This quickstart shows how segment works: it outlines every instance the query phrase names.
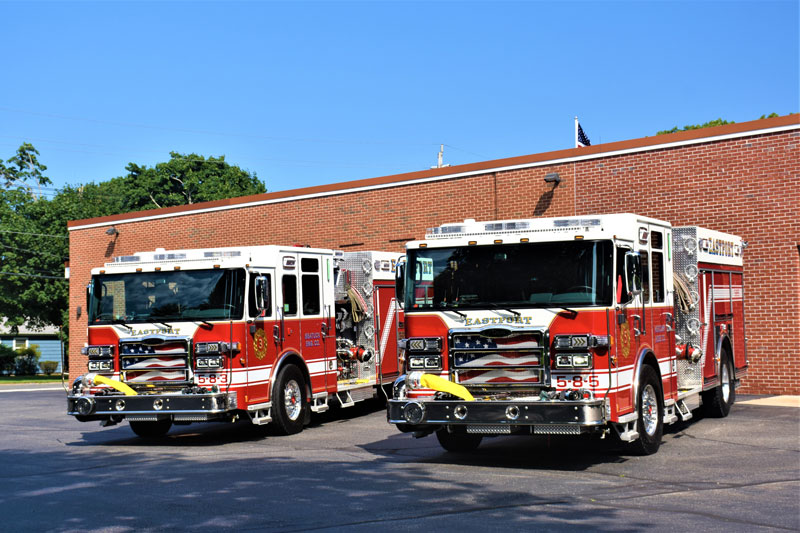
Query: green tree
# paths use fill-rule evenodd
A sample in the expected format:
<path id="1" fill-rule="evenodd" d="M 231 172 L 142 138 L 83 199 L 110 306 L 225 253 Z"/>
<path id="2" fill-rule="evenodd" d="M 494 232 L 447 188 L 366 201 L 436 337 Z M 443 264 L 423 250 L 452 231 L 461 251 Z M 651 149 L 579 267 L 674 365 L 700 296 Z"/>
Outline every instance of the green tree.
<path id="1" fill-rule="evenodd" d="M 68 258 L 68 221 L 153 208 L 215 200 L 265 192 L 265 186 L 256 176 L 226 162 L 224 156 L 205 158 L 196 154 L 182 155 L 172 151 L 170 161 L 157 164 L 151 168 L 130 163 L 126 168 L 130 174 L 103 182 L 64 187 L 50 200 L 41 194 L 41 188 L 52 184 L 45 174 L 47 167 L 39 162 L 39 153 L 32 145 L 24 143 L 8 161 L 0 160 L 0 178 L 4 186 L 0 191 L 0 317 L 7 317 L 6 325 L 13 330 L 26 323 L 34 327 L 61 325 L 68 331 L 68 284 L 63 275 L 64 263 Z"/>
<path id="2" fill-rule="evenodd" d="M 733 121 L 729 121 L 718 118 L 718 119 L 709 121 L 703 124 L 687 125 L 682 128 L 676 126 L 671 129 L 659 131 L 655 135 L 660 135 L 678 132 L 679 131 L 686 131 L 718 126 L 736 123 Z M 774 112 L 768 115 L 762 115 L 759 119 L 772 118 L 780 116 L 780 115 Z"/>
<path id="3" fill-rule="evenodd" d="M 267 192 L 265 186 L 256 176 L 226 162 L 224 156 L 207 158 L 194 154 L 182 154 L 170 151 L 171 161 L 157 164 L 153 167 L 140 166 L 131 162 L 126 168 L 128 175 L 110 182 L 109 186 L 124 189 L 129 199 L 125 206 L 127 210 L 138 210 L 174 206 Z"/>
<path id="4" fill-rule="evenodd" d="M 674 133 L 680 131 L 686 131 L 718 126 L 735 123 L 736 122 L 724 120 L 718 117 L 718 119 L 706 122 L 706 123 L 694 125 L 687 125 L 682 128 L 679 128 L 676 126 L 671 129 L 667 130 L 658 131 L 656 135 L 660 135 Z"/>

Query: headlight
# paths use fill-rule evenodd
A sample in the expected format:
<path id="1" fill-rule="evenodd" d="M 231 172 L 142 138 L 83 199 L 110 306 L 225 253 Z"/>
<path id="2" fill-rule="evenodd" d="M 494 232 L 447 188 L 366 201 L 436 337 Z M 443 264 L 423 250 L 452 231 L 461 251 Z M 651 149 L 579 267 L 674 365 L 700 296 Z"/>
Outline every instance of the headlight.
<path id="1" fill-rule="evenodd" d="M 557 335 L 554 340 L 554 347 L 557 349 L 587 349 L 589 346 L 589 335 Z"/>
<path id="2" fill-rule="evenodd" d="M 441 355 L 430 356 L 413 355 L 408 357 L 408 366 L 409 370 L 433 369 L 437 370 L 441 370 Z"/>
<path id="3" fill-rule="evenodd" d="M 91 358 L 111 357 L 113 354 L 114 345 L 95 345 L 93 346 L 84 346 L 81 350 L 81 354 L 87 355 Z"/>
<path id="4" fill-rule="evenodd" d="M 588 353 L 583 353 L 579 354 L 558 354 L 555 359 L 556 363 L 556 368 L 585 368 L 587 369 L 592 368 L 592 356 Z"/>
<path id="5" fill-rule="evenodd" d="M 98 361 L 88 361 L 88 369 L 90 372 L 113 371 L 113 362 L 109 360 L 102 360 Z"/>
<path id="6" fill-rule="evenodd" d="M 430 338 L 409 338 L 406 343 L 407 348 L 409 352 L 440 353 L 442 348 L 442 338 L 438 337 L 432 337 Z"/>
<path id="7" fill-rule="evenodd" d="M 226 342 L 218 341 L 212 342 L 199 342 L 194 345 L 194 353 L 197 355 L 205 355 L 222 354 L 234 352 L 238 352 L 240 350 L 240 346 L 238 342 L 230 344 Z"/>
<path id="8" fill-rule="evenodd" d="M 202 356 L 196 358 L 195 363 L 195 367 L 198 369 L 218 369 L 223 368 L 224 364 L 224 360 L 222 356 Z"/>

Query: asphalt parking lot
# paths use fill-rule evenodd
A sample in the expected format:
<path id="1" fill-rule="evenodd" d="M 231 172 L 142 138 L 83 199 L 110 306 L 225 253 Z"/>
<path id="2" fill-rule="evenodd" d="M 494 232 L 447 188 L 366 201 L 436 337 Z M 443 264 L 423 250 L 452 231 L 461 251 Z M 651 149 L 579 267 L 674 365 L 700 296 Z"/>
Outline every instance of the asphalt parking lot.
<path id="1" fill-rule="evenodd" d="M 312 425 L 299 435 L 281 438 L 248 423 L 175 426 L 166 438 L 150 442 L 136 438 L 125 423 L 104 429 L 93 423 L 80 423 L 65 415 L 64 392 L 59 389 L 13 392 L 0 390 L 0 452 L 0 506 L 5 531 L 179 531 L 198 528 L 267 531 L 409 531 L 442 530 L 481 531 L 565 531 L 579 528 L 597 531 L 751 531 L 800 530 L 800 408 L 741 395 L 727 419 L 697 419 L 667 427 L 660 453 L 647 457 L 630 456 L 607 441 L 580 438 L 504 437 L 486 440 L 475 453 L 445 454 L 433 437 L 414 439 L 387 425 L 383 409 L 376 402 L 314 416 Z"/>

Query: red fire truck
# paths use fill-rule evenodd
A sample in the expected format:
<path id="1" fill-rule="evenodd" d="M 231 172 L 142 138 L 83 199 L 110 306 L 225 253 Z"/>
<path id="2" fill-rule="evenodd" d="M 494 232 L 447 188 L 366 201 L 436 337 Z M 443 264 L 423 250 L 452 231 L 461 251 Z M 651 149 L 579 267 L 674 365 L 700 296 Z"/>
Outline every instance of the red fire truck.
<path id="1" fill-rule="evenodd" d="M 235 419 L 246 415 L 255 424 L 272 423 L 279 433 L 300 433 L 313 412 L 325 412 L 332 404 L 344 407 L 375 396 L 382 385 L 390 385 L 398 375 L 394 271 L 398 255 L 386 252 L 348 252 L 298 247 L 260 246 L 252 247 L 141 252 L 119 258 L 93 271 L 87 290 L 88 342 L 81 352 L 88 356 L 88 373 L 74 380 L 67 411 L 81 421 L 99 420 L 105 426 L 128 420 L 133 431 L 140 436 L 164 435 L 173 424 Z"/>
<path id="2" fill-rule="evenodd" d="M 743 299 L 743 241 L 739 237 L 698 227 L 672 227 L 668 222 L 630 214 L 605 215 L 447 224 L 430 230 L 425 240 L 407 243 L 407 259 L 398 269 L 398 296 L 404 306 L 404 331 L 399 344 L 407 372 L 396 381 L 387 419 L 403 430 L 422 436 L 435 432 L 442 447 L 453 452 L 477 448 L 483 436 L 514 434 L 572 435 L 593 432 L 603 436 L 612 432 L 641 455 L 658 451 L 664 425 L 691 418 L 692 411 L 702 406 L 711 415 L 725 417 L 734 401 L 736 387 L 747 369 Z"/>

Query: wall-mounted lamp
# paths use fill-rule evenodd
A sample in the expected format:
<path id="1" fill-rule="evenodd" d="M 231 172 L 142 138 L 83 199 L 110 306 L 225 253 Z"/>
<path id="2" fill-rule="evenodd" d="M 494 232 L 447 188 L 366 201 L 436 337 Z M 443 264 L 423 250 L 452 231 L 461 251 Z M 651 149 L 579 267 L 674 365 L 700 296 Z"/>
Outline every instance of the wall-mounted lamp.
<path id="1" fill-rule="evenodd" d="M 557 185 L 561 183 L 562 182 L 562 178 L 560 176 L 557 172 L 552 172 L 545 175 L 544 180 L 547 183 L 554 183 Z"/>
<path id="2" fill-rule="evenodd" d="M 112 226 L 105 231 L 106 234 L 110 236 L 115 236 L 119 234 L 119 231 L 113 226 Z"/>

